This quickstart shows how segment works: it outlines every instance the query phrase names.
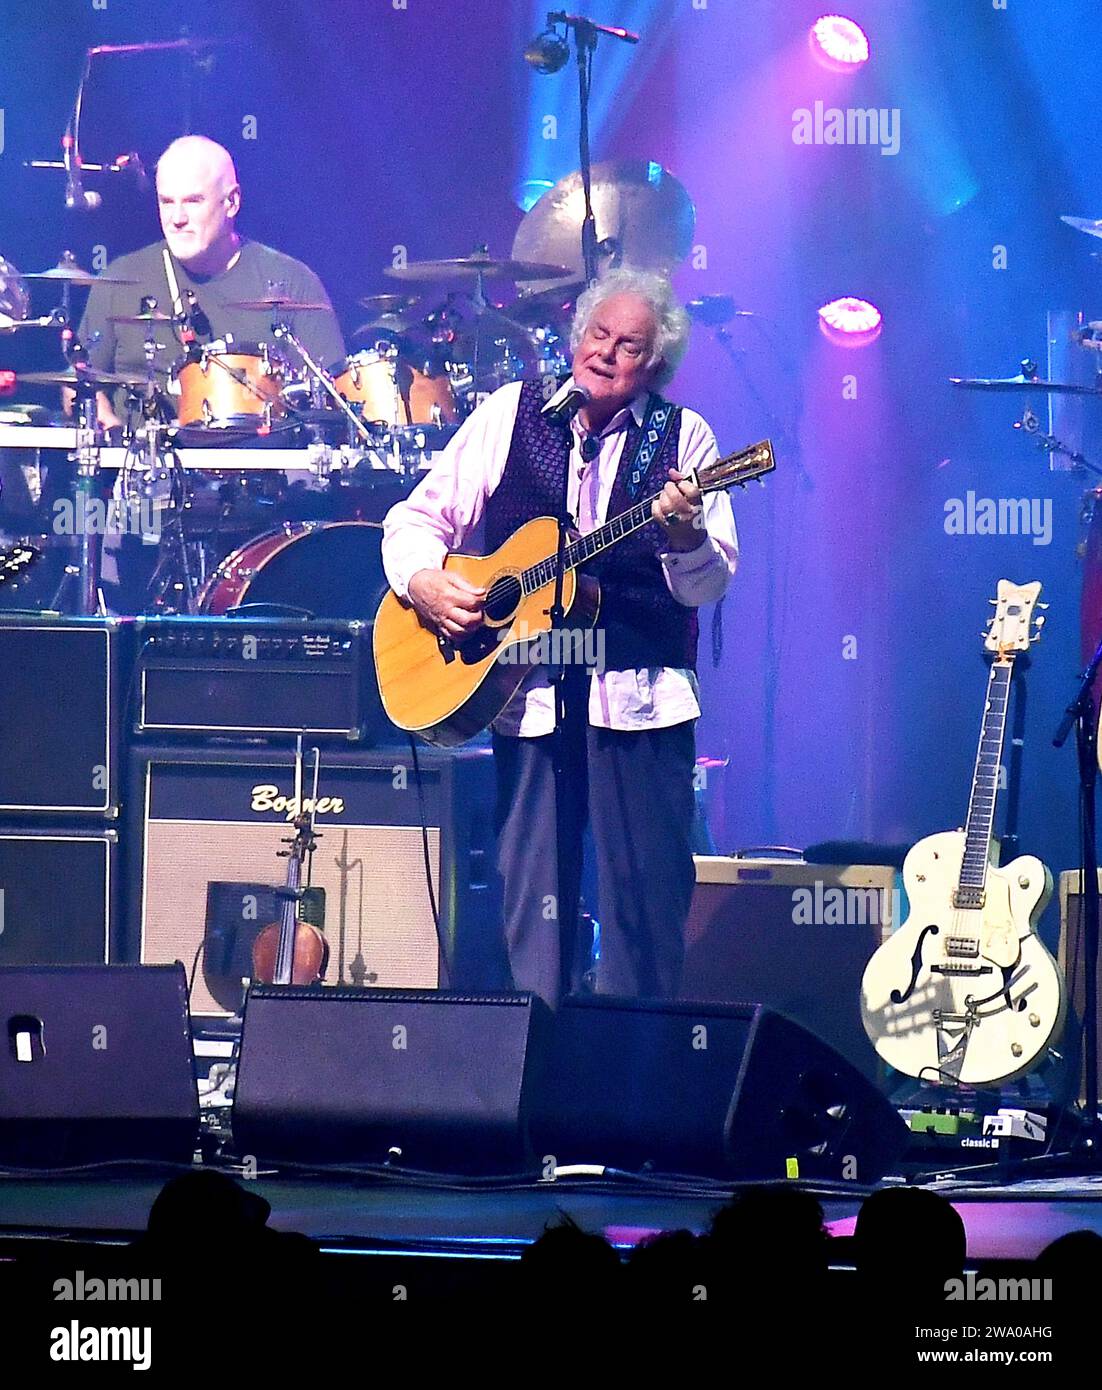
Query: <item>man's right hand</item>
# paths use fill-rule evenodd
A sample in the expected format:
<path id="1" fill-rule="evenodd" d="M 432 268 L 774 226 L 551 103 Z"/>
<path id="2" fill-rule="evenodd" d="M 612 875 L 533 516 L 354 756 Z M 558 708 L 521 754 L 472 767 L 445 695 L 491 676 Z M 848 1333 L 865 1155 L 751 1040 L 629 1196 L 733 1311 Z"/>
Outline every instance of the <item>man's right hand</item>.
<path id="1" fill-rule="evenodd" d="M 414 574 L 408 584 L 408 597 L 419 614 L 441 634 L 453 640 L 459 639 L 473 632 L 480 624 L 486 591 L 472 585 L 459 576 L 443 570 L 423 569 Z"/>

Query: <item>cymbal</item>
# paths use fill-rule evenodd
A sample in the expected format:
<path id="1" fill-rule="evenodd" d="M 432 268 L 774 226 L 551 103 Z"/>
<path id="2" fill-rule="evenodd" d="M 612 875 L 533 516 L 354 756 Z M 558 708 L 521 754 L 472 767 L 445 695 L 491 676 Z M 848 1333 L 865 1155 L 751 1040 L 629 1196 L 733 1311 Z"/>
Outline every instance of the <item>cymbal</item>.
<path id="1" fill-rule="evenodd" d="M 77 369 L 70 367 L 51 371 L 18 373 L 17 378 L 18 383 L 32 385 L 74 386 L 81 383 L 98 387 L 132 386 L 137 387 L 145 386 L 147 381 L 143 373 L 119 373 L 100 371 L 90 367 Z"/>
<path id="2" fill-rule="evenodd" d="M 109 316 L 109 323 L 125 325 L 140 325 L 152 323 L 161 323 L 170 324 L 175 321 L 173 316 L 158 310 L 146 314 Z"/>
<path id="3" fill-rule="evenodd" d="M 136 280 L 123 277 L 92 273 L 84 270 L 74 262 L 63 260 L 60 264 L 46 271 L 37 273 L 26 273 L 21 277 L 25 280 L 38 281 L 55 281 L 66 283 L 75 288 L 86 288 L 98 284 L 122 285 L 129 286 L 137 284 Z"/>
<path id="4" fill-rule="evenodd" d="M 479 275 L 488 279 L 506 279 L 518 282 L 537 280 L 557 281 L 571 275 L 570 269 L 563 265 L 520 259 L 497 259 L 478 254 L 461 257 L 409 262 L 406 266 L 385 268 L 383 273 L 392 278 L 414 282 L 460 279 L 476 279 Z"/>
<path id="5" fill-rule="evenodd" d="M 1063 215 L 1060 220 L 1075 229 L 1096 237 L 1102 238 L 1102 219 L 1094 219 Z"/>
<path id="6" fill-rule="evenodd" d="M 950 378 L 950 384 L 967 389 L 1006 392 L 1020 392 L 1031 391 L 1046 394 L 1064 394 L 1094 396 L 1102 396 L 1102 388 L 1071 383 L 1056 382 L 1019 375 L 1015 377 L 1000 379 L 966 379 Z"/>
<path id="7" fill-rule="evenodd" d="M 313 311 L 331 311 L 329 303 L 297 301 L 276 296 L 252 300 L 234 301 L 227 302 L 226 307 L 245 311 L 265 312 L 270 311 L 288 311 L 292 312 Z"/>
<path id="8" fill-rule="evenodd" d="M 357 301 L 360 306 L 372 311 L 377 315 L 387 315 L 401 313 L 413 307 L 419 302 L 420 296 L 411 294 L 387 293 L 381 293 L 362 297 Z"/>
<path id="9" fill-rule="evenodd" d="M 693 243 L 696 210 L 684 186 L 658 163 L 637 159 L 596 163 L 592 170 L 591 197 L 602 264 L 627 265 L 668 273 L 688 255 Z M 513 256 L 547 259 L 569 266 L 573 280 L 585 278 L 580 239 L 585 207 L 581 176 L 577 171 L 566 176 L 540 197 L 523 219 L 513 240 Z M 537 289 L 551 289 L 550 284 L 533 286 Z"/>
<path id="10" fill-rule="evenodd" d="M 576 299 L 586 288 L 584 280 L 577 280 L 548 289 L 530 293 L 522 292 L 509 308 L 510 315 L 519 323 L 534 326 L 547 322 L 560 323 L 572 314 Z"/>

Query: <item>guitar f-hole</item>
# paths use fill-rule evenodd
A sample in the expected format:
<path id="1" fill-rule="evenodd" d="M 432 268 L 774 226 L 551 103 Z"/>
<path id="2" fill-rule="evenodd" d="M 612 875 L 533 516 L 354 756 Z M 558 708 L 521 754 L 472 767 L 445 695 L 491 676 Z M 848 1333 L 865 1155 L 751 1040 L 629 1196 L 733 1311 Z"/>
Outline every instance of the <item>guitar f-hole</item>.
<path id="1" fill-rule="evenodd" d="M 896 1005 L 902 1004 L 909 998 L 915 989 L 922 964 L 922 949 L 925 938 L 931 934 L 937 934 L 939 929 L 935 923 L 923 929 L 919 936 L 916 946 L 911 958 L 911 974 L 909 982 L 904 991 L 893 990 L 890 995 L 891 1002 Z"/>

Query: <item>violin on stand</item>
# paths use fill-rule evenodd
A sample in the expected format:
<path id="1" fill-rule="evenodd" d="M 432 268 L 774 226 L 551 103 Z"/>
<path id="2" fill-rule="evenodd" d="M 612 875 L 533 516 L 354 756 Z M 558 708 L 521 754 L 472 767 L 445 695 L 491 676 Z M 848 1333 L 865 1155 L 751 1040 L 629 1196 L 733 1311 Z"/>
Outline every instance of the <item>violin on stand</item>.
<path id="1" fill-rule="evenodd" d="M 303 896 L 303 868 L 315 848 L 318 836 L 314 826 L 318 794 L 320 750 L 314 747 L 313 793 L 309 802 L 304 804 L 302 798 L 302 741 L 300 736 L 296 747 L 294 835 L 282 842 L 290 847 L 278 853 L 288 860 L 285 886 L 276 892 L 282 900 L 280 921 L 264 926 L 254 940 L 252 952 L 254 982 L 276 985 L 313 985 L 323 978 L 328 964 L 329 946 L 323 933 L 312 923 L 299 919 L 299 905 Z"/>

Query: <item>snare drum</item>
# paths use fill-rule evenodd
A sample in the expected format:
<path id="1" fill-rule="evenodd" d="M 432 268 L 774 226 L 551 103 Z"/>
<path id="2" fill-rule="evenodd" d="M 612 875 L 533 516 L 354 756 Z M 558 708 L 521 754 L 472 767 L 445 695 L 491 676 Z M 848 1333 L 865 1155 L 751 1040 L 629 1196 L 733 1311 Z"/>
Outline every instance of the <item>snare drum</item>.
<path id="1" fill-rule="evenodd" d="M 270 355 L 268 345 L 215 343 L 200 348 L 198 358 L 178 363 L 173 373 L 179 389 L 178 416 L 181 425 L 194 428 L 258 430 L 284 415 L 285 407 L 280 395 L 285 380 L 285 366 L 281 359 Z"/>
<path id="2" fill-rule="evenodd" d="M 338 390 L 352 404 L 361 406 L 363 419 L 368 422 L 381 424 L 390 429 L 403 429 L 418 425 L 443 425 L 457 423 L 458 414 L 450 380 L 446 374 L 430 375 L 414 366 L 403 356 L 366 349 L 349 357 L 330 371 Z"/>

